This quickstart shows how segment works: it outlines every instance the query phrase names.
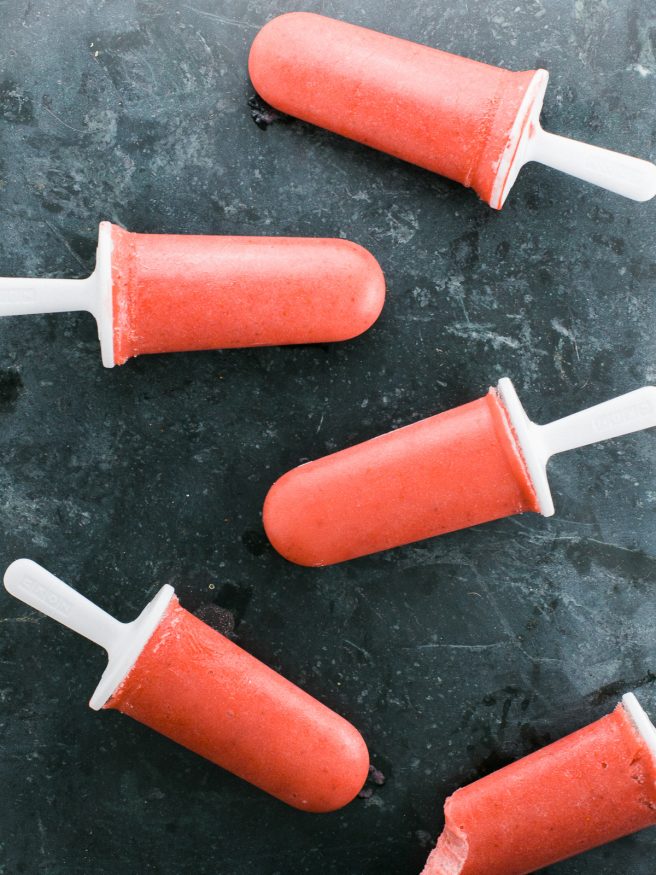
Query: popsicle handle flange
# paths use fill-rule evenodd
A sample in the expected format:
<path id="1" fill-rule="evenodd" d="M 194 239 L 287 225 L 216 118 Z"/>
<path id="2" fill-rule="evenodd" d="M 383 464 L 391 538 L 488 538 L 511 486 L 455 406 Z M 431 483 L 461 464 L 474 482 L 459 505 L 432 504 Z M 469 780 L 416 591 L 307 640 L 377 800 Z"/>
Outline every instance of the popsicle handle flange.
<path id="1" fill-rule="evenodd" d="M 656 165 L 648 161 L 583 142 L 544 131 L 538 123 L 534 122 L 525 161 L 536 161 L 638 202 L 648 201 L 656 195 Z"/>
<path id="2" fill-rule="evenodd" d="M 91 276 L 83 279 L 69 279 L 9 277 L 0 277 L 0 317 L 80 311 L 89 311 L 96 319 L 101 347 L 102 360 L 105 367 L 114 367 L 114 356 L 112 278 L 112 225 L 108 222 L 101 222 L 99 230 L 96 267 Z"/>
<path id="3" fill-rule="evenodd" d="M 646 386 L 545 425 L 537 425 L 529 419 L 519 399 L 512 383 L 508 378 L 503 378 L 498 383 L 497 390 L 507 412 L 536 494 L 540 511 L 545 516 L 553 515 L 554 507 L 546 471 L 547 462 L 553 455 L 580 447 L 614 438 L 637 431 L 656 426 L 656 386 Z"/>
<path id="4" fill-rule="evenodd" d="M 631 692 L 626 694 L 622 697 L 622 704 L 624 708 L 633 722 L 636 729 L 648 746 L 655 759 L 656 759 L 656 728 L 642 707 L 634 693 Z"/>
<path id="5" fill-rule="evenodd" d="M 107 667 L 90 701 L 90 706 L 98 711 L 105 704 L 133 666 L 145 645 L 159 624 L 174 594 L 173 588 L 168 585 L 164 586 L 135 620 L 129 623 L 123 623 L 115 619 L 44 568 L 30 559 L 19 559 L 11 564 L 4 575 L 4 585 L 8 592 L 23 602 L 104 648 L 108 655 Z"/>

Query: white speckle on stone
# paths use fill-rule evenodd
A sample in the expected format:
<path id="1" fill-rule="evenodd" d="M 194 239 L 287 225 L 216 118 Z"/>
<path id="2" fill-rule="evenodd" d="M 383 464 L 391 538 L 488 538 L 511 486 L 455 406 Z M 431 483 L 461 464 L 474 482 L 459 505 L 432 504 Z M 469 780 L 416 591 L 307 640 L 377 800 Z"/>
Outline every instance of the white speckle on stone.
<path id="1" fill-rule="evenodd" d="M 576 342 L 575 337 L 572 331 L 566 328 L 558 319 L 555 318 L 551 320 L 551 324 L 555 331 L 573 342 Z"/>
<path id="2" fill-rule="evenodd" d="M 626 69 L 630 72 L 636 72 L 643 78 L 647 77 L 654 74 L 654 71 L 643 65 L 639 63 L 636 63 L 631 65 Z"/>

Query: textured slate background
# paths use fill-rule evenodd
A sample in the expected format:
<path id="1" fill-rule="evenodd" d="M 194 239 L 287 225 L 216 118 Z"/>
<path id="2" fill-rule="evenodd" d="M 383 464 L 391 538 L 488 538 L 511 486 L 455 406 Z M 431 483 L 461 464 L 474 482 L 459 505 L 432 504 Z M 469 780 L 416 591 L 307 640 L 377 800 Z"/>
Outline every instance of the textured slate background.
<path id="1" fill-rule="evenodd" d="M 337 814 L 316 817 L 295 812 L 116 713 L 93 714 L 85 704 L 104 665 L 98 649 L 4 596 L 0 607 L 0 872 L 57 875 L 132 873 L 248 875 L 418 873 L 441 826 L 441 802 L 455 787 L 609 712 L 625 690 L 637 689 L 656 715 L 653 588 L 656 566 L 654 433 L 559 457 L 551 466 L 557 518 L 519 517 L 318 572 L 291 566 L 266 545 L 259 512 L 269 484 L 290 466 L 479 396 L 502 375 L 512 376 L 531 416 L 543 422 L 656 379 L 654 203 L 639 206 L 537 166 L 526 168 L 500 215 L 451 182 L 294 121 L 260 130 L 250 118 L 246 54 L 257 29 L 274 14 L 298 7 L 278 0 L 141 0 L 0 0 L 0 275 L 84 276 L 93 268 L 97 222 L 104 217 L 137 231 L 346 236 L 370 248 L 387 272 L 389 300 L 379 324 L 358 340 L 343 345 L 146 357 L 111 371 L 102 369 L 92 316 L 77 314 L 0 320 L 0 565 L 24 554 L 39 560 L 123 619 L 131 619 L 163 582 L 173 582 L 185 606 L 208 617 L 222 607 L 235 612 L 237 642 L 354 721 L 362 730 L 387 784 Z M 305 7 L 517 70 L 543 65 L 553 72 L 543 117 L 550 129 L 655 159 L 656 13 L 650 0 L 416 1 L 410 10 L 390 1 L 307 0 Z M 561 875 L 652 874 L 656 832 L 647 832 L 548 870 Z"/>

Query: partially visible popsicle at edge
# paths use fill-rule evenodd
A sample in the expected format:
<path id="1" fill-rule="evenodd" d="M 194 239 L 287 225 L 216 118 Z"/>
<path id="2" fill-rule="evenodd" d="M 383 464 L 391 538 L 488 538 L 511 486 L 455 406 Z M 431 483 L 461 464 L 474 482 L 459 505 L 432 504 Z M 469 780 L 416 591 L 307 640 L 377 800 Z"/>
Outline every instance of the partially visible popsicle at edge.
<path id="1" fill-rule="evenodd" d="M 286 558 L 301 565 L 318 566 L 328 565 L 530 510 L 550 517 L 554 510 L 545 465 L 553 454 L 656 426 L 656 387 L 647 386 L 544 426 L 530 422 L 509 379 L 504 378 L 482 398 L 300 466 L 284 474 L 271 488 L 264 503 L 263 522 L 271 543 Z"/>
<path id="2" fill-rule="evenodd" d="M 508 766 L 456 791 L 445 803 L 445 828 L 423 871 L 423 875 L 526 875 L 596 847 L 656 824 L 656 731 L 634 694 L 629 693 L 611 714 Z"/>
<path id="3" fill-rule="evenodd" d="M 328 812 L 347 805 L 361 789 L 368 775 L 368 751 L 360 733 L 347 721 L 182 608 L 171 587 L 166 584 L 132 623 L 120 623 L 32 560 L 19 559 L 7 569 L 4 579 L 6 589 L 15 597 L 103 647 L 108 652 L 108 665 L 90 702 L 92 709 L 115 708 L 296 808 L 311 812 Z"/>
<path id="4" fill-rule="evenodd" d="M 279 110 L 472 187 L 482 199 L 498 210 L 502 207 L 522 165 L 535 160 L 640 202 L 656 196 L 656 166 L 650 162 L 542 131 L 539 119 L 549 74 L 544 70 L 513 72 L 313 13 L 295 12 L 279 16 L 266 24 L 257 35 L 250 51 L 249 70 L 254 87 L 265 100 Z"/>
<path id="5" fill-rule="evenodd" d="M 97 321 L 104 366 L 122 365 L 127 359 L 141 354 L 244 347 L 334 342 L 349 339 L 367 330 L 379 316 L 385 297 L 385 280 L 377 261 L 365 248 L 343 239 L 180 235 L 131 233 L 109 222 L 100 223 L 96 270 L 85 279 L 0 278 L 0 316 L 85 310 L 92 312 Z"/>

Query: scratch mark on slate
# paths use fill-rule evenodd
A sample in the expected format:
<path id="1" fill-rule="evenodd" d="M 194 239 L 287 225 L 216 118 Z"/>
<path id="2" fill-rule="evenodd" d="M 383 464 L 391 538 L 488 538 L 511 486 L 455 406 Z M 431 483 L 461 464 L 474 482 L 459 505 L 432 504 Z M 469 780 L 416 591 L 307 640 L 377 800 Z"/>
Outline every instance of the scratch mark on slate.
<path id="1" fill-rule="evenodd" d="M 260 30 L 260 26 L 247 22 L 226 18 L 204 10 L 200 10 L 187 4 L 184 8 L 197 14 L 219 22 L 232 25 L 244 29 Z"/>

